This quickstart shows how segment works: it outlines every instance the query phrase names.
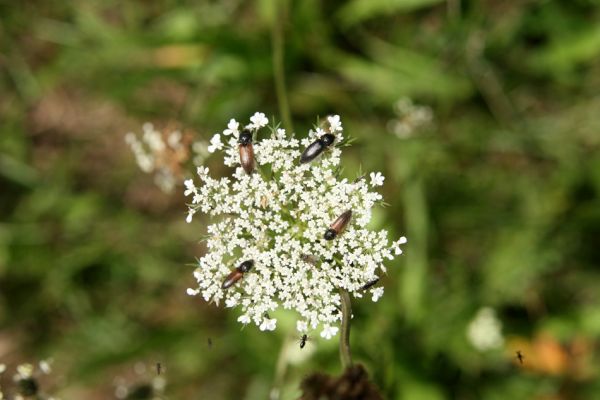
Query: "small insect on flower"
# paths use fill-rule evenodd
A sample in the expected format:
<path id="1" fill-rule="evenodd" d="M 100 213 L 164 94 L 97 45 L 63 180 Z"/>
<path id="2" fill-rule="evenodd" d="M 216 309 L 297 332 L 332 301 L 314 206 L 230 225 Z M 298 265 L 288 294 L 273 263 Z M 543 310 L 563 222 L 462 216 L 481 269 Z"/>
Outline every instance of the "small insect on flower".
<path id="1" fill-rule="evenodd" d="M 330 133 L 326 133 L 320 137 L 315 141 L 308 146 L 301 155 L 300 163 L 307 163 L 313 160 L 317 157 L 327 148 L 333 144 L 335 140 L 335 136 Z"/>
<path id="2" fill-rule="evenodd" d="M 226 289 L 232 286 L 243 277 L 243 274 L 251 270 L 254 264 L 254 260 L 247 260 L 242 262 L 238 267 L 227 276 L 222 285 L 222 289 Z"/>
<path id="3" fill-rule="evenodd" d="M 325 232 L 324 237 L 327 240 L 332 240 L 340 234 L 346 227 L 350 221 L 352 216 L 352 210 L 347 210 L 338 217 L 331 225 L 329 229 Z"/>
<path id="4" fill-rule="evenodd" d="M 254 151 L 252 141 L 252 134 L 250 130 L 244 129 L 240 134 L 238 139 L 239 147 L 240 164 L 246 173 L 250 174 L 254 171 L 255 165 Z"/>
<path id="5" fill-rule="evenodd" d="M 158 363 L 156 363 L 156 367 L 157 375 L 160 375 L 162 370 L 162 366 L 160 362 Z"/>
<path id="6" fill-rule="evenodd" d="M 379 282 L 379 277 L 376 278 L 368 282 L 359 289 L 362 291 L 364 291 L 372 287 Z"/>
<path id="7" fill-rule="evenodd" d="M 303 349 L 306 345 L 307 342 L 311 340 L 310 339 L 307 334 L 303 334 L 300 339 L 299 342 L 300 349 Z"/>
<path id="8" fill-rule="evenodd" d="M 302 254 L 301 256 L 301 260 L 312 265 L 317 266 L 319 260 L 316 256 L 308 254 Z"/>

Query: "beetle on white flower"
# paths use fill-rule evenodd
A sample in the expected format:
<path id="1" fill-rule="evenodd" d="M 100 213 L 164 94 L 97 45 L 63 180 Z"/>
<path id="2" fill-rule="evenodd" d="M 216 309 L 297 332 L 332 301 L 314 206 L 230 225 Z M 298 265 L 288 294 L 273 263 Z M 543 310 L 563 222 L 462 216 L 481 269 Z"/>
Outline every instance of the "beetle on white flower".
<path id="1" fill-rule="evenodd" d="M 197 211 L 217 218 L 207 229 L 207 252 L 199 261 L 194 274 L 199 287 L 188 290 L 189 295 L 201 294 L 206 301 L 224 302 L 227 307 L 239 307 L 242 314 L 237 321 L 245 325 L 253 322 L 262 331 L 276 330 L 277 319 L 265 316 L 278 309 L 294 310 L 298 315 L 296 329 L 302 333 L 321 327 L 321 337 L 329 339 L 337 334 L 340 319 L 341 289 L 359 298 L 366 283 L 385 271 L 384 260 L 391 260 L 401 252 L 400 245 L 405 243 L 405 237 L 390 244 L 386 230 L 374 231 L 367 229 L 373 207 L 383 199 L 379 193 L 370 191 L 366 179 L 349 180 L 338 175 L 341 152 L 340 146 L 334 144 L 313 161 L 303 164 L 299 162 L 302 150 L 325 133 L 335 134 L 337 144 L 343 143 L 343 128 L 339 116 L 329 116 L 325 124 L 309 132 L 308 137 L 301 140 L 288 136 L 283 129 L 261 130 L 269 123 L 264 114 L 256 112 L 245 127 L 252 130 L 257 171 L 248 175 L 241 167 L 238 149 L 239 123 L 232 118 L 223 134 L 229 139 L 222 145 L 220 138 L 210 141 L 215 151 L 224 148 L 224 165 L 235 168 L 230 177 L 212 178 L 207 168 L 198 168 L 199 185 L 186 180 L 184 195 L 193 197 L 189 207 L 188 222 Z M 352 216 L 342 234 L 328 242 L 322 235 L 335 219 L 347 210 L 352 210 Z M 253 260 L 253 268 L 233 284 L 223 289 L 222 282 L 243 260 Z M 383 287 L 368 288 L 374 302 L 383 295 Z M 371 174 L 371 185 L 382 186 L 384 178 L 381 173 Z"/>

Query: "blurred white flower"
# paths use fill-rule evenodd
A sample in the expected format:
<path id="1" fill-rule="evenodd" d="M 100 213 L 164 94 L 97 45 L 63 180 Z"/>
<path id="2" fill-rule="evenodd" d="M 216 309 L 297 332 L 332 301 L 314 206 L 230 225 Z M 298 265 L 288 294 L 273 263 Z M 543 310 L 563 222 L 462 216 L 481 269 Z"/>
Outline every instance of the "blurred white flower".
<path id="1" fill-rule="evenodd" d="M 480 351 L 485 351 L 500 348 L 504 343 L 504 339 L 502 335 L 502 324 L 496 316 L 495 310 L 489 307 L 482 307 L 477 313 L 474 318 L 469 324 L 467 330 L 467 336 L 471 344 Z"/>
<path id="2" fill-rule="evenodd" d="M 39 367 L 41 371 L 45 374 L 49 374 L 50 373 L 52 369 L 51 366 L 53 362 L 53 360 L 52 359 L 48 359 L 46 360 L 41 360 L 39 363 Z"/>
<path id="3" fill-rule="evenodd" d="M 392 243 L 392 247 L 394 251 L 394 255 L 401 255 L 403 252 L 401 248 L 400 249 L 400 245 L 407 243 L 407 238 L 403 236 L 396 241 Z"/>
<path id="4" fill-rule="evenodd" d="M 197 210 L 189 208 L 191 209 L 188 209 L 188 214 L 186 218 L 186 222 L 189 223 L 193 222 L 192 221 L 193 216 Z"/>
<path id="5" fill-rule="evenodd" d="M 341 120 L 339 115 L 328 116 L 327 118 L 330 125 L 330 130 L 333 132 L 343 131 Z"/>
<path id="6" fill-rule="evenodd" d="M 226 136 L 234 135 L 238 135 L 239 124 L 235 119 L 231 119 L 228 124 L 228 127 L 222 133 Z"/>
<path id="7" fill-rule="evenodd" d="M 190 133 L 183 134 L 180 130 L 172 130 L 166 129 L 162 131 L 156 130 L 152 123 L 144 123 L 141 141 L 133 132 L 125 134 L 125 141 L 130 148 L 140 169 L 146 173 L 153 174 L 156 185 L 164 192 L 170 193 L 184 176 L 183 166 L 193 155 L 193 162 L 197 165 L 203 163 L 209 154 L 207 149 L 208 145 L 202 141 L 192 142 L 192 138 Z"/>
<path id="8" fill-rule="evenodd" d="M 223 144 L 221 141 L 220 133 L 219 135 L 218 133 L 214 135 L 213 136 L 210 141 L 210 145 L 208 147 L 208 152 L 212 153 L 223 148 Z"/>
<path id="9" fill-rule="evenodd" d="M 323 331 L 320 334 L 320 336 L 328 340 L 332 338 L 332 337 L 336 335 L 339 329 L 336 327 L 331 326 L 328 324 L 327 323 L 324 327 Z"/>
<path id="10" fill-rule="evenodd" d="M 383 287 L 379 287 L 372 290 L 372 300 L 373 302 L 377 302 L 383 295 L 384 291 L 384 288 Z"/>
<path id="11" fill-rule="evenodd" d="M 176 131 L 171 132 L 168 136 L 167 142 L 170 147 L 174 149 L 177 149 L 182 146 L 181 139 L 182 139 L 182 135 L 180 131 L 176 130 Z"/>
<path id="12" fill-rule="evenodd" d="M 302 321 L 298 320 L 296 324 L 297 330 L 298 331 L 302 333 L 302 332 L 306 332 L 308 329 L 308 325 L 306 321 Z"/>
<path id="13" fill-rule="evenodd" d="M 32 377 L 34 371 L 34 367 L 33 365 L 28 363 L 24 363 L 17 366 L 17 373 L 15 376 L 15 380 L 20 379 L 26 379 Z"/>
<path id="14" fill-rule="evenodd" d="M 377 173 L 370 173 L 370 175 L 371 183 L 370 181 L 371 186 L 375 187 L 376 186 L 382 186 L 384 182 L 385 178 L 380 172 L 375 172 Z"/>
<path id="15" fill-rule="evenodd" d="M 270 319 L 265 317 L 262 322 L 259 328 L 262 331 L 272 331 L 276 329 L 276 324 L 277 320 L 275 319 Z"/>
<path id="16" fill-rule="evenodd" d="M 250 125 L 254 130 L 259 129 L 267 125 L 268 124 L 268 120 L 265 115 L 264 113 L 256 112 L 250 119 L 251 123 Z"/>
<path id="17" fill-rule="evenodd" d="M 262 330 L 276 329 L 275 321 L 263 316 L 279 308 L 295 310 L 298 314 L 296 328 L 301 333 L 324 325 L 323 337 L 331 338 L 339 328 L 332 326 L 341 320 L 339 289 L 344 289 L 359 298 L 362 294 L 362 287 L 376 277 L 378 271 L 385 271 L 384 260 L 390 260 L 401 251 L 402 238 L 394 243 L 389 243 L 387 230 L 374 231 L 367 229 L 372 209 L 383 198 L 378 192 L 371 192 L 365 179 L 349 180 L 339 176 L 341 149 L 334 145 L 324 151 L 320 158 L 302 165 L 298 161 L 301 151 L 321 136 L 316 130 L 311 130 L 307 138 L 300 140 L 287 136 L 283 129 L 277 129 L 268 137 L 252 144 L 258 171 L 249 175 L 240 167 L 238 133 L 233 132 L 224 148 L 224 165 L 236 168 L 231 176 L 216 179 L 209 176 L 208 168 L 198 167 L 199 185 L 185 181 L 185 194 L 192 197 L 187 221 L 198 211 L 216 218 L 207 228 L 207 252 L 199 261 L 194 276 L 198 282 L 196 291 L 207 301 L 225 301 L 226 306 L 237 305 L 243 315 L 237 320 L 245 325 L 252 321 Z M 347 210 L 352 210 L 352 217 L 345 229 L 332 241 L 325 240 L 324 235 L 334 220 Z M 253 266 L 230 287 L 223 289 L 222 283 L 241 263 L 253 259 Z M 329 117 L 331 124 L 322 128 L 324 133 L 334 133 L 337 142 L 344 140 L 339 117 Z M 249 126 L 261 126 L 267 123 L 263 113 L 255 113 Z M 375 302 L 382 296 L 383 290 L 374 289 L 372 298 Z M 379 172 L 375 180 L 382 184 L 384 178 Z M 260 173 L 261 169 L 268 169 L 268 174 Z"/>
<path id="18" fill-rule="evenodd" d="M 404 139 L 412 136 L 433 122 L 433 110 L 428 106 L 415 105 L 410 98 L 405 97 L 398 100 L 394 105 L 395 118 L 389 121 L 388 125 L 388 129 L 399 138 Z"/>

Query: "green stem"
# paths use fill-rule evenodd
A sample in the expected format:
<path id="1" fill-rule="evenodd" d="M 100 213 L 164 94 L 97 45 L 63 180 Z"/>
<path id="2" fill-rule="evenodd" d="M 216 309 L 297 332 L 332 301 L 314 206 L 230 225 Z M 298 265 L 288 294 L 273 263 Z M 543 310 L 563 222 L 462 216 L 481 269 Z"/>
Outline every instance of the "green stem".
<path id="1" fill-rule="evenodd" d="M 340 293 L 342 310 L 342 319 L 340 337 L 340 355 L 343 368 L 345 369 L 351 366 L 352 362 L 349 337 L 350 339 L 350 320 L 352 316 L 351 303 L 350 297 L 347 291 L 343 289 L 340 289 Z"/>
<path id="2" fill-rule="evenodd" d="M 275 12 L 273 17 L 272 30 L 272 42 L 273 60 L 274 78 L 279 109 L 283 124 L 288 134 L 293 134 L 293 129 L 285 81 L 284 58 L 284 48 L 283 25 L 286 20 L 287 15 L 287 0 L 275 0 Z"/>
<path id="3" fill-rule="evenodd" d="M 279 400 L 281 396 L 281 393 L 287 368 L 288 364 L 288 351 L 289 343 L 293 340 L 292 336 L 288 334 L 282 343 L 279 355 L 276 366 L 275 375 L 272 387 L 269 396 L 269 400 Z"/>

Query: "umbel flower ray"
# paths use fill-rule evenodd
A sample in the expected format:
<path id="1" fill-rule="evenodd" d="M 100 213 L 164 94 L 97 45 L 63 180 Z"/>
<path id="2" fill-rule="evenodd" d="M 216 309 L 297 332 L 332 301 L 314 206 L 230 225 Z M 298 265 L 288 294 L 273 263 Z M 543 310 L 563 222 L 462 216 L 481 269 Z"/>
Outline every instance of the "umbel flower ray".
<path id="1" fill-rule="evenodd" d="M 185 181 L 185 195 L 191 197 L 187 221 L 191 223 L 194 213 L 201 212 L 215 219 L 207 228 L 207 252 L 199 261 L 194 273 L 199 287 L 187 290 L 190 295 L 201 294 L 205 301 L 224 302 L 227 307 L 238 307 L 242 310 L 238 321 L 245 325 L 253 322 L 262 330 L 274 330 L 277 322 L 268 315 L 279 307 L 298 312 L 297 331 L 321 330 L 321 336 L 328 339 L 337 333 L 337 325 L 341 318 L 339 289 L 343 289 L 357 297 L 363 297 L 365 285 L 387 271 L 383 263 L 402 253 L 400 246 L 406 242 L 404 236 L 390 243 L 387 230 L 373 231 L 367 228 L 373 207 L 383 199 L 379 193 L 370 190 L 366 179 L 349 180 L 338 175 L 341 152 L 339 144 L 344 138 L 340 116 L 329 116 L 323 125 L 309 131 L 308 137 L 301 140 L 291 137 L 282 129 L 266 127 L 268 120 L 262 113 L 256 113 L 244 128 L 252 131 L 252 143 L 257 170 L 249 174 L 240 166 L 240 123 L 232 119 L 222 134 L 230 139 L 221 147 L 224 153 L 224 165 L 236 168 L 230 177 L 212 178 L 207 167 L 198 167 L 198 185 L 191 179 Z M 298 162 L 303 150 L 324 135 L 335 135 L 335 143 L 322 146 L 322 152 L 309 162 Z M 351 217 L 333 240 L 325 240 L 324 235 L 336 219 L 347 211 L 352 211 Z M 383 295 L 383 287 L 369 287 L 374 302 Z M 371 186 L 383 185 L 383 176 L 377 172 L 377 179 L 371 179 Z M 223 281 L 233 277 L 235 282 L 223 290 Z M 252 269 L 239 267 L 247 260 L 253 260 Z M 257 140 L 270 130 L 269 136 Z"/>

